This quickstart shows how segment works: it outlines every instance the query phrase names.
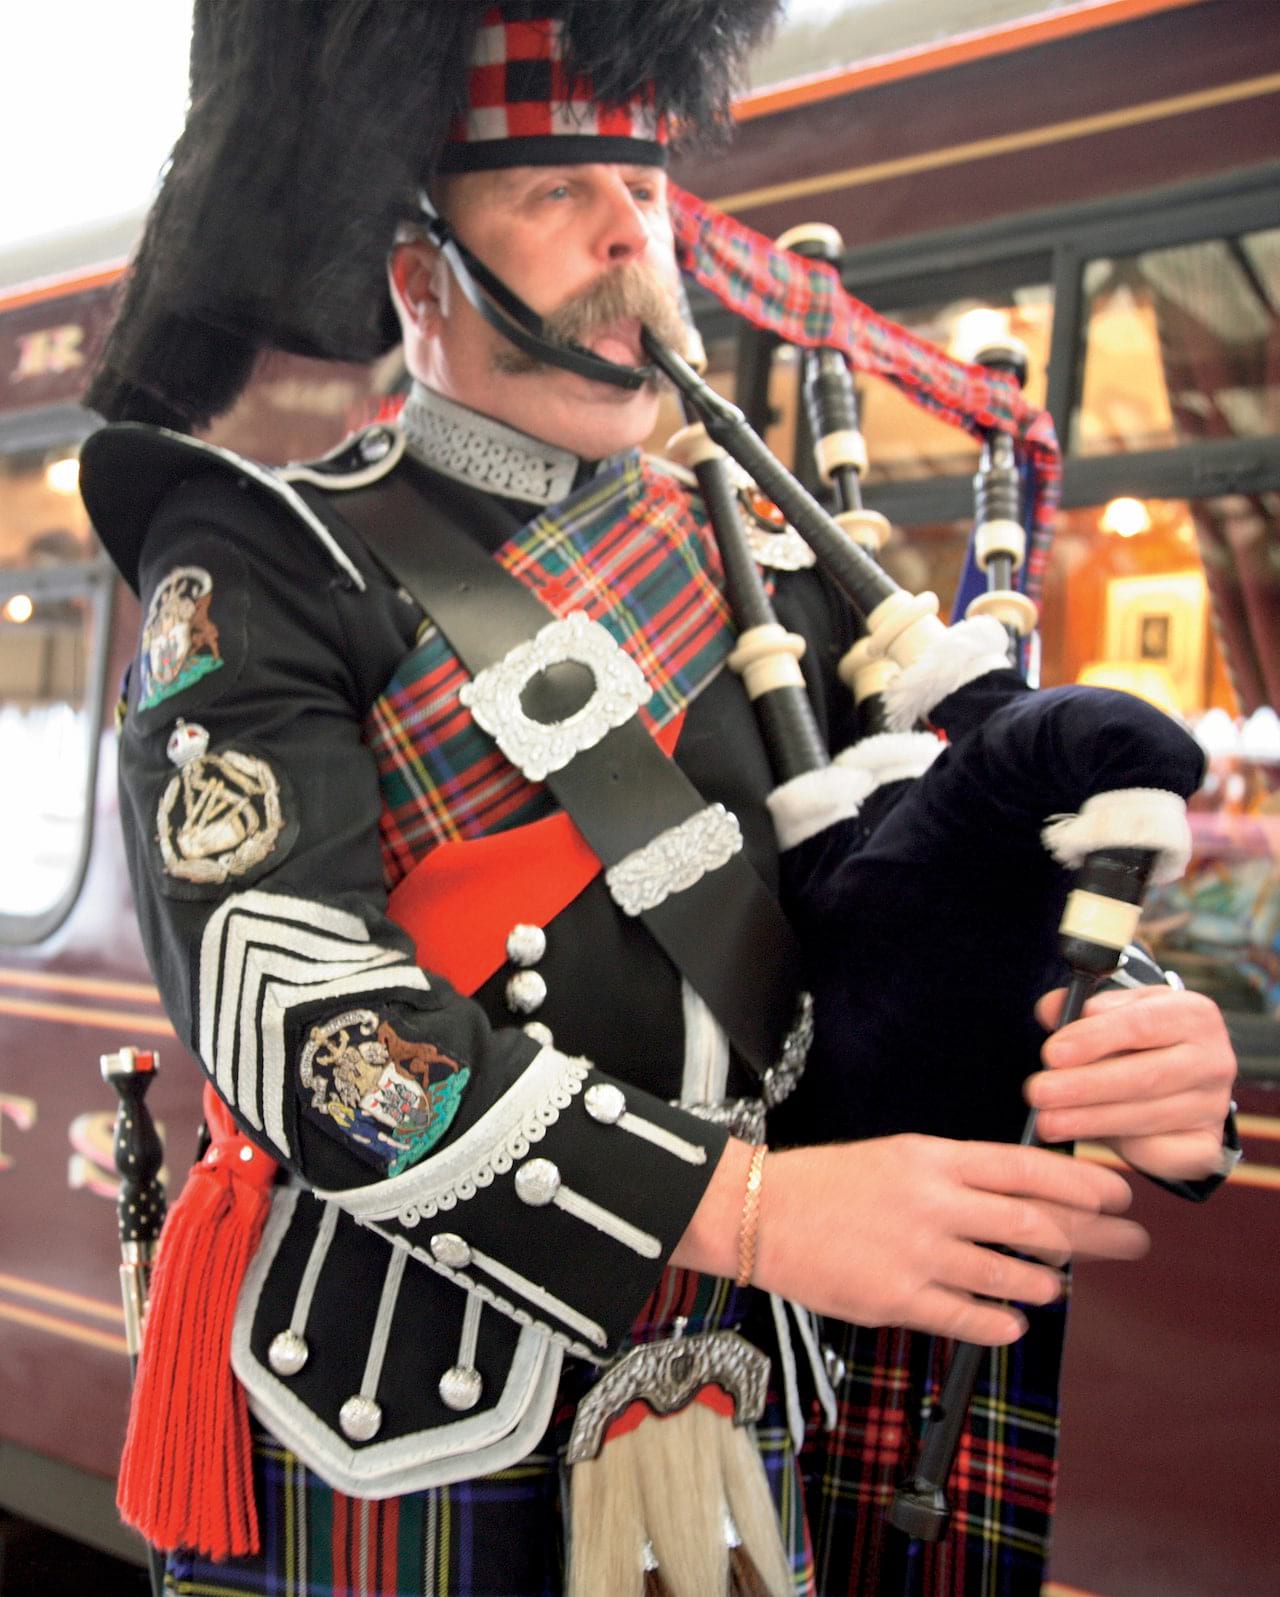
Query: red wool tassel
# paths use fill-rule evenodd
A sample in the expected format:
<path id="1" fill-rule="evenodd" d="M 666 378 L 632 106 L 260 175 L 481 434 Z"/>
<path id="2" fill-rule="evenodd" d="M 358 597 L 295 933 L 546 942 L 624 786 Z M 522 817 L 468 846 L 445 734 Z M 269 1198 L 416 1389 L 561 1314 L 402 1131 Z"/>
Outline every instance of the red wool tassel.
<path id="1" fill-rule="evenodd" d="M 240 1134 L 224 1104 L 206 1084 L 203 1110 L 213 1141 L 168 1214 L 157 1250 L 116 1500 L 122 1517 L 158 1549 L 192 1548 L 216 1561 L 258 1552 L 259 1534 L 253 1492 L 247 1400 L 230 1366 L 231 1331 L 238 1294 L 267 1217 L 276 1163 Z"/>

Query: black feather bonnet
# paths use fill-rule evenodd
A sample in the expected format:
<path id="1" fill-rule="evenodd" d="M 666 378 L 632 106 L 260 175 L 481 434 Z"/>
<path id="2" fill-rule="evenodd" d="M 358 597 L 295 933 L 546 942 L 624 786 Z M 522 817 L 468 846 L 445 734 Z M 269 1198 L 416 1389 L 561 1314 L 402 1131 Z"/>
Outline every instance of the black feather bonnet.
<path id="1" fill-rule="evenodd" d="M 417 215 L 416 194 L 430 182 L 463 99 L 473 42 L 494 0 L 195 0 L 188 123 L 174 148 L 123 290 L 120 309 L 86 399 L 108 419 L 147 419 L 188 430 L 229 408 L 247 380 L 258 352 L 266 346 L 329 359 L 371 361 L 399 339 L 385 290 L 385 260 L 398 223 Z M 652 93 L 654 111 L 671 122 L 681 141 L 714 138 L 728 128 L 730 100 L 747 52 L 768 34 L 781 5 L 774 0 L 503 0 L 502 16 L 552 15 L 562 21 L 567 66 L 590 83 L 593 103 L 608 109 Z"/>

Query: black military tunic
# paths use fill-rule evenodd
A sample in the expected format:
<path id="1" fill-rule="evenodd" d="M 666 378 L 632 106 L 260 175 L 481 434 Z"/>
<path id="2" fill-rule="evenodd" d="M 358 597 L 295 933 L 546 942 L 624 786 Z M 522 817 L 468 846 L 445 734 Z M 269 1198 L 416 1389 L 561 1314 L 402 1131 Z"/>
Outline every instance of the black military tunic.
<path id="1" fill-rule="evenodd" d="M 382 795 L 365 734 L 369 711 L 420 635 L 423 614 L 343 517 L 343 492 L 374 498 L 395 472 L 492 551 L 539 507 L 482 491 L 410 461 L 363 471 L 357 453 L 284 488 L 257 468 L 152 430 L 123 427 L 97 434 L 85 451 L 85 494 L 109 548 L 142 595 L 145 635 L 131 678 L 121 754 L 121 805 L 143 936 L 172 1020 L 247 1133 L 290 1172 L 241 1302 L 234 1362 L 259 1417 L 334 1486 L 357 1495 L 384 1496 L 495 1470 L 528 1453 L 547 1423 L 564 1350 L 598 1360 L 618 1345 L 695 1210 L 725 1140 L 723 1128 L 674 1107 L 686 1075 L 688 995 L 680 974 L 638 921 L 620 913 L 598 874 L 546 928 L 533 962 L 546 990 L 531 1037 L 507 1003 L 520 954 L 467 999 L 416 961 L 411 938 L 390 919 L 378 830 Z M 737 816 L 750 863 L 769 889 L 778 879 L 766 764 L 738 678 L 721 669 L 688 706 L 674 757 L 705 798 Z M 812 570 L 778 579 L 780 615 L 809 640 L 807 666 L 820 720 L 849 718 L 832 666 L 850 641 L 847 610 Z M 735 1055 L 719 1090 L 734 1099 L 754 1089 Z"/>

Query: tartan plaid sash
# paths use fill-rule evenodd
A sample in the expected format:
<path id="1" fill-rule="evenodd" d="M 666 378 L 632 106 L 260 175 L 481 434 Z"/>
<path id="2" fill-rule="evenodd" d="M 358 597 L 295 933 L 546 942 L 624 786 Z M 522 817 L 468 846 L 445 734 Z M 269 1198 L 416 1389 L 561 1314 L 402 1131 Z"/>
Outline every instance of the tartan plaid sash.
<path id="1" fill-rule="evenodd" d="M 560 617 L 578 609 L 605 626 L 641 669 L 653 693 L 639 713 L 650 732 L 661 730 L 680 714 L 723 664 L 733 644 L 718 552 L 702 517 L 674 479 L 632 452 L 567 499 L 536 516 L 493 557 Z M 383 804 L 380 827 L 385 879 L 392 888 L 433 848 L 448 841 L 472 839 L 526 824 L 550 813 L 555 805 L 547 791 L 512 766 L 457 699 L 467 674 L 436 626 L 428 625 L 368 714 L 364 735 L 378 768 Z"/>
<path id="2" fill-rule="evenodd" d="M 1029 507 L 1031 528 L 1026 565 L 1026 592 L 1038 596 L 1060 492 L 1060 456 L 1051 417 L 1027 403 L 1012 378 L 952 359 L 934 345 L 872 311 L 846 291 L 833 267 L 779 249 L 762 235 L 672 184 L 668 191 L 680 265 L 722 303 L 752 323 L 801 348 L 830 347 L 841 351 L 856 369 L 887 379 L 917 404 L 979 438 L 993 428 L 1012 434 L 1023 446 L 1029 469 Z"/>

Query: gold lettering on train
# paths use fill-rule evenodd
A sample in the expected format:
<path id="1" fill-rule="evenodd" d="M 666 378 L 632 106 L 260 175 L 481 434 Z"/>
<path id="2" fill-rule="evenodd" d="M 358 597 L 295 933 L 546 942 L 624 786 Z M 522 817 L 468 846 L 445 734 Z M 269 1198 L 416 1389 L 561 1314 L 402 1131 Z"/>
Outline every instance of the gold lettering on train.
<path id="1" fill-rule="evenodd" d="M 63 374 L 83 366 L 87 360 L 82 348 L 85 330 L 78 324 L 72 323 L 39 330 L 16 339 L 20 356 L 12 375 L 13 381 Z"/>
<path id="2" fill-rule="evenodd" d="M 28 1098 L 5 1094 L 0 1094 L 0 1173 L 11 1168 L 14 1160 L 3 1151 L 2 1141 L 4 1120 L 8 1117 L 21 1131 L 29 1131 L 35 1124 L 37 1113 L 37 1105 L 35 1101 Z"/>
<path id="3" fill-rule="evenodd" d="M 94 1111 L 78 1115 L 69 1126 L 69 1138 L 73 1151 L 68 1164 L 68 1183 L 72 1189 L 86 1189 L 96 1195 L 114 1200 L 118 1196 L 119 1182 L 115 1168 L 112 1149 L 113 1141 L 114 1113 L 110 1111 Z"/>

